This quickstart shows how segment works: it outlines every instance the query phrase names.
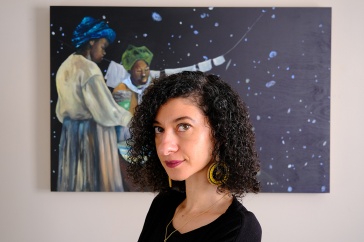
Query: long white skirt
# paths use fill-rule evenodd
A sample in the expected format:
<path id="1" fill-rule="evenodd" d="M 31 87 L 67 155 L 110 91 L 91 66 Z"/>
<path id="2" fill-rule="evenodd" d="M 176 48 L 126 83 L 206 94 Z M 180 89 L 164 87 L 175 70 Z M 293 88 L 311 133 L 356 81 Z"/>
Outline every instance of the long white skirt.
<path id="1" fill-rule="evenodd" d="M 57 191 L 124 191 L 123 186 L 119 161 L 117 146 L 115 127 L 105 127 L 98 124 L 93 120 L 72 120 L 66 117 L 63 121 L 62 131 L 59 148 L 59 157 L 58 172 Z"/>

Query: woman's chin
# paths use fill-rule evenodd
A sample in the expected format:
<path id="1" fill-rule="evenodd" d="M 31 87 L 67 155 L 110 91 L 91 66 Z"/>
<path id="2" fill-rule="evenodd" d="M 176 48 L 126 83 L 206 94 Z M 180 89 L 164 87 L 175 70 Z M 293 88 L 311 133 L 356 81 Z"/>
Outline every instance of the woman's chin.
<path id="1" fill-rule="evenodd" d="M 147 82 L 147 80 L 143 81 L 145 80 L 141 80 L 137 82 L 136 81 L 136 86 L 141 86 L 146 84 Z"/>

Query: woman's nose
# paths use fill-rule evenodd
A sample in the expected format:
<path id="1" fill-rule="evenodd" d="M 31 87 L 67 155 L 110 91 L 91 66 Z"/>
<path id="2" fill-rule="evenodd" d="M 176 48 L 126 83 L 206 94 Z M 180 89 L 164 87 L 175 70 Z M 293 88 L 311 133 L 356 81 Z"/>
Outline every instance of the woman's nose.
<path id="1" fill-rule="evenodd" d="M 178 150 L 177 137 L 173 134 L 165 132 L 161 138 L 162 138 L 160 143 L 157 148 L 159 149 L 159 153 L 160 153 L 167 156 L 177 151 Z"/>

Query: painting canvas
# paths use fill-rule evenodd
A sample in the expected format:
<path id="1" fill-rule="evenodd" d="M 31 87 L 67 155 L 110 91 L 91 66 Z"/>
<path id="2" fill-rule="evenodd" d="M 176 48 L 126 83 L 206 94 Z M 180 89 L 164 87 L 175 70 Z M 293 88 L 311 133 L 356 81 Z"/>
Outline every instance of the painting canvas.
<path id="1" fill-rule="evenodd" d="M 150 78 L 167 75 L 185 70 L 198 70 L 219 75 L 236 90 L 248 106 L 256 137 L 257 150 L 261 164 L 260 180 L 263 193 L 330 193 L 330 69 L 331 47 L 331 8 L 237 7 L 87 7 L 51 6 L 50 11 L 50 34 L 51 130 L 51 191 L 76 190 L 60 188 L 60 177 L 68 175 L 68 184 L 74 182 L 60 164 L 66 146 L 76 154 L 83 153 L 81 146 L 74 146 L 61 138 L 67 121 L 57 113 L 57 103 L 62 97 L 65 101 L 71 97 L 61 93 L 56 83 L 56 76 L 63 62 L 77 50 L 72 40 L 77 26 L 87 17 L 104 23 L 115 32 L 114 41 L 106 48 L 106 55 L 98 65 L 104 79 L 106 90 L 110 92 L 107 97 L 130 75 L 127 66 L 127 60 L 122 61 L 122 55 L 132 48 L 150 52 Z M 113 166 L 94 170 L 88 182 L 92 184 L 85 191 L 136 191 L 133 185 L 126 176 L 125 168 L 127 164 L 127 146 L 123 146 L 124 142 L 121 138 L 117 143 L 110 146 L 116 148 L 117 162 Z M 88 176 L 75 161 L 73 172 L 77 175 Z M 123 132 L 127 132 L 127 126 L 112 127 L 119 138 Z M 99 181 L 102 177 L 108 181 L 112 180 L 120 185 L 103 188 L 105 181 Z M 77 142 L 101 142 L 79 136 Z M 130 103 L 125 104 L 114 102 L 121 107 L 128 110 Z M 80 129 L 92 128 L 84 126 L 76 126 Z M 104 101 L 102 96 L 95 99 Z M 102 183 L 101 188 L 95 183 Z"/>

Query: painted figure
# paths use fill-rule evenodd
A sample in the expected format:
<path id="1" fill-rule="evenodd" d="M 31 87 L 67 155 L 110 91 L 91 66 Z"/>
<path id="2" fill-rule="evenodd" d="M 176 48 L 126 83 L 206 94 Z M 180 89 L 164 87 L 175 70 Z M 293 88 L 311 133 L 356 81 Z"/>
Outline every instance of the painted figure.
<path id="1" fill-rule="evenodd" d="M 150 66 L 153 56 L 152 52 L 145 46 L 137 47 L 130 44 L 124 53 L 123 52 L 122 59 L 122 64 L 129 73 L 131 75 L 121 82 L 113 91 L 113 95 L 116 101 L 122 106 L 133 114 L 138 103 L 140 103 L 143 91 L 149 85 L 151 80 L 150 73 Z M 122 103 L 127 99 L 128 103 Z M 130 93 L 130 95 L 125 95 L 125 93 Z"/>
<path id="2" fill-rule="evenodd" d="M 151 82 L 150 69 L 150 65 L 153 58 L 153 54 L 147 47 L 143 46 L 137 47 L 138 46 L 129 45 L 122 55 L 121 61 L 124 69 L 130 74 L 116 86 L 113 91 L 113 96 L 116 102 L 122 107 L 134 114 L 136 106 L 141 102 L 143 93 Z M 126 176 L 126 168 L 128 164 L 128 153 L 129 147 L 125 141 L 130 137 L 129 127 L 123 126 L 116 126 L 117 144 L 119 151 L 119 156 L 122 175 Z M 128 179 L 124 179 L 124 187 L 126 191 L 132 191 L 134 184 Z"/>
<path id="3" fill-rule="evenodd" d="M 105 49 L 115 40 L 115 32 L 103 21 L 86 16 L 77 27 L 73 33 L 72 43 L 76 49 L 75 53 L 71 54 L 61 65 L 57 71 L 56 80 L 58 99 L 56 110 L 57 117 L 62 124 L 62 130 L 59 148 L 59 158 L 57 191 L 123 191 L 123 187 L 116 142 L 115 125 L 127 126 L 132 116 L 130 112 L 120 107 L 114 100 L 106 84 L 102 73 L 97 63 L 101 62 L 105 54 Z"/>
<path id="4" fill-rule="evenodd" d="M 113 92 L 113 96 L 116 102 L 122 107 L 134 114 L 136 106 L 141 102 L 143 93 L 146 87 L 150 84 L 151 80 L 150 71 L 150 66 L 153 56 L 152 52 L 148 48 L 144 46 L 137 47 L 130 44 L 122 55 L 121 61 L 124 68 L 128 71 L 130 75 L 126 78 L 118 85 L 114 88 Z M 128 127 L 122 126 L 116 126 L 118 145 L 121 154 L 126 160 L 126 155 L 128 148 L 125 141 L 130 137 L 129 131 Z"/>

